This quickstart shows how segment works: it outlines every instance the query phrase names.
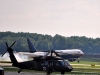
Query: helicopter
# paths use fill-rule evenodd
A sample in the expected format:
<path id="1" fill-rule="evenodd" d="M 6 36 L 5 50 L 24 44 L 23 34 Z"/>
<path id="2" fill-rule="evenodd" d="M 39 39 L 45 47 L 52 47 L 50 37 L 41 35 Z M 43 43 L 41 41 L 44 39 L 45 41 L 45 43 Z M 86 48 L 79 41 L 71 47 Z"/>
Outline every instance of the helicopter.
<path id="1" fill-rule="evenodd" d="M 66 72 L 70 72 L 73 70 L 72 66 L 67 62 L 69 61 L 65 61 L 63 58 L 59 57 L 61 56 L 59 55 L 54 51 L 52 50 L 48 51 L 46 55 L 41 57 L 36 57 L 32 60 L 23 62 L 18 62 L 16 58 L 13 53 L 14 50 L 11 48 L 16 42 L 16 41 L 10 46 L 8 46 L 7 42 L 5 43 L 7 47 L 7 50 L 6 51 L 2 56 L 7 52 L 9 53 L 11 62 L 12 62 L 12 66 L 17 67 L 20 69 L 18 72 L 19 73 L 24 69 L 34 70 L 39 71 L 44 71 L 48 74 L 52 74 L 50 73 L 57 71 L 57 72 L 61 72 L 61 74 L 64 74 Z M 56 56 L 53 56 L 53 54 L 54 52 Z"/>

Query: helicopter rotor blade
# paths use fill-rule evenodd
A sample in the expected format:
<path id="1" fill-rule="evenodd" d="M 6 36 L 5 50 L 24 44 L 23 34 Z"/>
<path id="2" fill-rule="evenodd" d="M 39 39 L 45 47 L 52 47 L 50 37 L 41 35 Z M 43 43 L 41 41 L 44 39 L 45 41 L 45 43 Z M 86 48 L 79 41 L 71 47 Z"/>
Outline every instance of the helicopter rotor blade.
<path id="1" fill-rule="evenodd" d="M 14 45 L 16 41 L 9 47 L 8 46 L 7 42 L 5 43 L 7 47 L 7 49 L 3 54 L 1 57 L 3 57 L 3 56 L 8 50 L 8 49 Z"/>
<path id="2" fill-rule="evenodd" d="M 6 41 L 5 45 L 6 43 L 6 45 L 8 49 L 8 45 Z"/>
<path id="3" fill-rule="evenodd" d="M 3 57 L 3 55 L 8 51 L 6 50 L 2 56 L 1 57 Z"/>
<path id="4" fill-rule="evenodd" d="M 6 50 L 2 55 L 1 57 L 3 57 L 6 52 L 8 51 Z M 8 45 L 6 41 L 5 43 L 7 47 L 8 50 Z"/>
<path id="5" fill-rule="evenodd" d="M 10 46 L 11 48 L 16 42 L 16 41 Z"/>

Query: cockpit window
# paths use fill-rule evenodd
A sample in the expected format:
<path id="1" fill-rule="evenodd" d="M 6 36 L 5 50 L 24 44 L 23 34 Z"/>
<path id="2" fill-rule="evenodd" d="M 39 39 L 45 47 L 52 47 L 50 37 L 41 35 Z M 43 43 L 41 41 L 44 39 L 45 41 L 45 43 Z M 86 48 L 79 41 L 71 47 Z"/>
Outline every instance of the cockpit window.
<path id="1" fill-rule="evenodd" d="M 59 61 L 61 66 L 67 65 L 71 65 L 66 61 Z"/>
<path id="2" fill-rule="evenodd" d="M 65 65 L 65 62 L 64 61 L 60 61 L 60 65 L 63 66 Z"/>
<path id="3" fill-rule="evenodd" d="M 70 65 L 68 61 L 65 61 L 65 65 Z"/>

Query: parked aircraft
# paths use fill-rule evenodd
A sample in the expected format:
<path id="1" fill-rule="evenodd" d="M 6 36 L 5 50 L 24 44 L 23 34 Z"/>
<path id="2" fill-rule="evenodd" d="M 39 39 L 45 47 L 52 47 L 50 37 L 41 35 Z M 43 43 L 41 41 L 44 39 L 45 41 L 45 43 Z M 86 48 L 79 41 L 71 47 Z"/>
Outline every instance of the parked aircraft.
<path id="1" fill-rule="evenodd" d="M 11 47 L 16 43 L 14 42 L 9 48 L 7 43 L 6 42 L 7 50 L 6 51 L 2 56 L 7 52 L 8 52 L 10 56 L 10 60 L 11 60 L 13 64 L 11 65 L 17 67 L 21 70 L 18 71 L 19 74 L 22 70 L 23 69 L 28 69 L 32 70 L 43 71 L 43 70 L 47 72 L 47 74 L 49 74 L 53 72 L 54 71 L 61 72 L 61 74 L 64 74 L 66 72 L 71 72 L 73 69 L 71 65 L 66 61 L 62 58 L 61 57 L 57 57 L 60 55 L 55 52 L 56 51 L 51 50 L 47 52 L 44 56 L 40 57 L 35 57 L 34 60 L 23 62 L 18 62 L 14 54 L 13 53 L 13 49 Z M 52 53 L 55 53 L 56 56 L 52 56 Z M 50 55 L 50 56 L 47 55 L 51 54 Z"/>
<path id="2" fill-rule="evenodd" d="M 70 61 L 76 61 L 74 60 L 78 59 L 84 55 L 85 54 L 81 51 L 83 50 L 77 49 L 68 49 L 64 50 L 55 50 L 55 52 L 59 54 L 61 57 Z M 21 52 L 24 54 L 29 56 L 30 57 L 34 57 L 32 58 L 37 57 L 43 56 L 48 52 L 46 51 L 37 51 L 35 47 L 32 42 L 31 42 L 29 38 L 27 40 L 30 53 L 25 52 Z"/>

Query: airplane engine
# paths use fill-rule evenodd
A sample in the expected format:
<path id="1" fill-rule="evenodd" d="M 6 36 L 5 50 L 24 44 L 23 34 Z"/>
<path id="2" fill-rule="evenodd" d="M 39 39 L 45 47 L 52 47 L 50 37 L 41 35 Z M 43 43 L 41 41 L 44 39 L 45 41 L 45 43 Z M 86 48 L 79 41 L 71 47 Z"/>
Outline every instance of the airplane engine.
<path id="1" fill-rule="evenodd" d="M 71 62 L 76 61 L 76 59 L 69 59 L 67 60 Z"/>

